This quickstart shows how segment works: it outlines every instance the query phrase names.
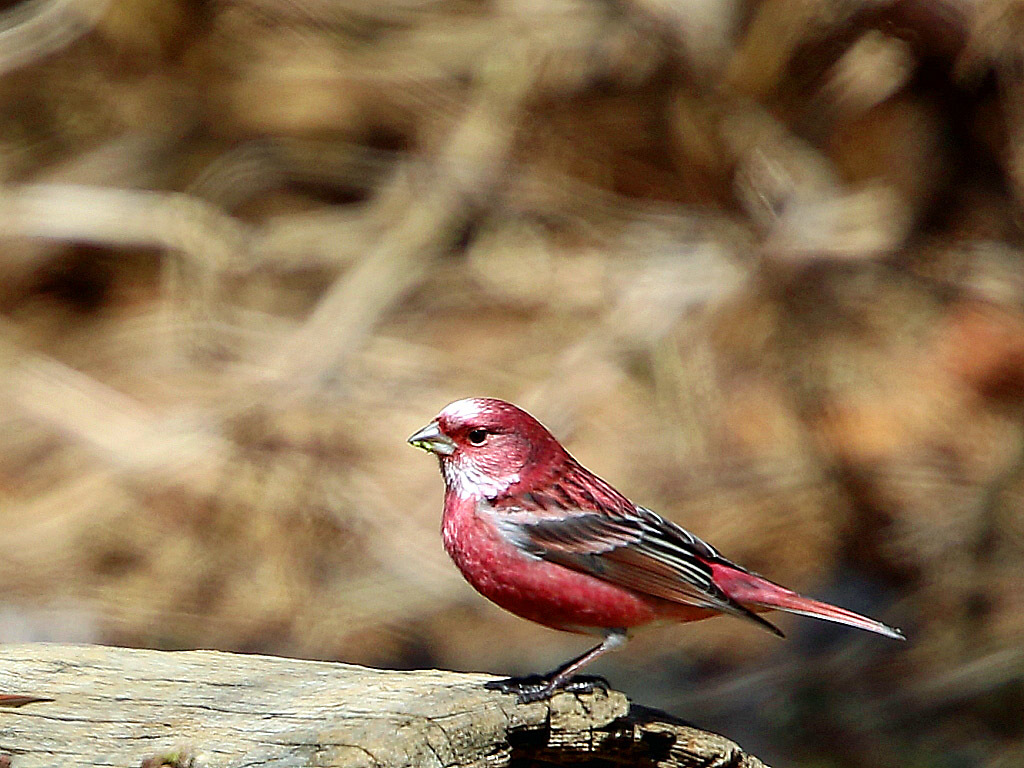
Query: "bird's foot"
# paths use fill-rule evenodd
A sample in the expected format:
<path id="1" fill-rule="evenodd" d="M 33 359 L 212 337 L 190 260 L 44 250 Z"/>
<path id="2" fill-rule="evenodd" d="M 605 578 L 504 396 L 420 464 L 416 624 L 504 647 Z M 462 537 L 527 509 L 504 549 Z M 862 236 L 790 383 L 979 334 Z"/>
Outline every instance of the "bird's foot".
<path id="1" fill-rule="evenodd" d="M 546 700 L 558 692 L 564 691 L 579 694 L 592 693 L 596 688 L 608 693 L 610 685 L 603 677 L 592 675 L 579 675 L 563 680 L 542 675 L 530 675 L 486 682 L 484 687 L 488 689 L 516 695 L 519 705 Z"/>

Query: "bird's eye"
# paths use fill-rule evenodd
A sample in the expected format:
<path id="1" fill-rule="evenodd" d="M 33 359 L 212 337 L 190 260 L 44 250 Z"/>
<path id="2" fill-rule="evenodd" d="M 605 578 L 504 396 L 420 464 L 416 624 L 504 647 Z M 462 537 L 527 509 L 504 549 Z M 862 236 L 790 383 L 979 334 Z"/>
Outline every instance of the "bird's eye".
<path id="1" fill-rule="evenodd" d="M 473 429 L 468 432 L 467 436 L 471 444 L 478 446 L 483 444 L 486 440 L 487 434 L 486 430 L 482 429 Z"/>

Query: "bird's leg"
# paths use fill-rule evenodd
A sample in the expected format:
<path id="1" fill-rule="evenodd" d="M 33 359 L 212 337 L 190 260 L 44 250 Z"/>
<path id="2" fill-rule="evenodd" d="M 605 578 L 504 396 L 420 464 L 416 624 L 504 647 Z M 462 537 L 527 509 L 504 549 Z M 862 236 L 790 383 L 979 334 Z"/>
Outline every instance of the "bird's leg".
<path id="1" fill-rule="evenodd" d="M 605 653 L 622 647 L 628 640 L 627 631 L 620 629 L 608 630 L 601 643 L 546 674 L 491 681 L 484 685 L 487 689 L 516 694 L 520 703 L 527 703 L 548 699 L 557 691 L 564 690 L 580 693 L 591 692 L 595 687 L 608 688 L 607 681 L 597 676 L 574 676 L 576 672 Z"/>

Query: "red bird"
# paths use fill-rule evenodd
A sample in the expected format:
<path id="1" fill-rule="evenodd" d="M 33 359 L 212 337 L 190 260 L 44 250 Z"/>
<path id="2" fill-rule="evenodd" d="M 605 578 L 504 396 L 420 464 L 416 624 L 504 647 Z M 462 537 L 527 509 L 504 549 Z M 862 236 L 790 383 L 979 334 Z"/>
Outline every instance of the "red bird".
<path id="1" fill-rule="evenodd" d="M 512 613 L 555 629 L 603 636 L 602 643 L 544 676 L 502 681 L 493 687 L 518 694 L 522 701 L 542 700 L 566 685 L 578 670 L 605 652 L 624 646 L 632 629 L 656 621 L 693 621 L 724 613 L 745 618 L 782 637 L 782 632 L 757 613 L 771 609 L 816 617 L 903 640 L 901 631 L 848 610 L 807 598 L 757 575 L 723 557 L 716 549 L 681 527 L 636 504 L 578 463 L 537 419 L 508 402 L 487 398 L 468 398 L 447 405 L 434 420 L 407 439 L 410 444 L 437 454 L 446 486 L 442 527 L 444 547 L 469 583 L 484 596 Z"/>

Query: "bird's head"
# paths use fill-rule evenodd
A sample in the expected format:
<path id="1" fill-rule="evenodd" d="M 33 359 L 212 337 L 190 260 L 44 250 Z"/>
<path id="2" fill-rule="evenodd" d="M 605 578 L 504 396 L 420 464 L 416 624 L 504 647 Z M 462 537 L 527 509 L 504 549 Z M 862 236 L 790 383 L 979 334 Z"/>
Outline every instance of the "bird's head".
<path id="1" fill-rule="evenodd" d="M 507 402 L 491 398 L 467 398 L 449 404 L 427 425 L 408 438 L 408 443 L 438 455 L 447 488 L 459 494 L 492 498 L 504 494 L 514 487 L 526 490 L 535 482 L 557 470 L 569 456 L 546 428 L 525 411 Z"/>

